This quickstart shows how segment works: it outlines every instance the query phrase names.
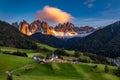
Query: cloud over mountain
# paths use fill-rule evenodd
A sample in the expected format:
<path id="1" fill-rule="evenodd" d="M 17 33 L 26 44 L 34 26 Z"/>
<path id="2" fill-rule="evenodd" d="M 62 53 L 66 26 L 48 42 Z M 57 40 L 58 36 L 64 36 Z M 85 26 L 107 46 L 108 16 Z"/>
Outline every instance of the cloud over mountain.
<path id="1" fill-rule="evenodd" d="M 73 20 L 74 17 L 71 17 L 73 16 L 68 13 L 61 10 L 60 9 L 48 6 L 45 6 L 43 9 L 37 12 L 37 18 L 39 18 L 39 19 L 51 22 L 56 23 L 62 23 L 67 22 Z"/>

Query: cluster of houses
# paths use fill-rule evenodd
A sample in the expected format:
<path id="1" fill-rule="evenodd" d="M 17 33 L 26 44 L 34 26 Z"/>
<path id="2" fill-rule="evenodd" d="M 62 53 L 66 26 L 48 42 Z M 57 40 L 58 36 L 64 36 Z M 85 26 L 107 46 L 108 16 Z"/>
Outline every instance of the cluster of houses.
<path id="1" fill-rule="evenodd" d="M 79 64 L 80 62 L 75 61 L 71 61 L 65 60 L 58 58 L 58 56 L 53 53 L 49 58 L 42 58 L 39 56 L 33 56 L 33 59 L 36 60 L 37 60 L 41 63 L 56 62 L 61 63 L 68 63 L 75 64 Z"/>
<path id="2" fill-rule="evenodd" d="M 42 58 L 39 56 L 33 56 L 33 59 L 36 60 L 37 60 L 41 63 L 54 62 L 66 63 L 67 61 L 68 60 L 63 60 L 58 58 L 58 56 L 53 53 L 50 57 L 51 58 Z"/>
<path id="3" fill-rule="evenodd" d="M 78 64 L 82 63 L 77 61 L 71 60 L 72 61 L 65 60 L 58 58 L 58 56 L 53 53 L 49 58 L 42 58 L 39 56 L 33 56 L 32 58 L 35 60 L 37 60 L 41 63 L 53 62 L 64 63 Z M 120 65 L 120 60 L 116 60 L 118 59 L 114 60 L 116 59 L 112 60 L 112 63 L 113 61 L 115 65 L 119 67 Z M 111 61 L 111 60 L 110 59 L 110 61 Z"/>

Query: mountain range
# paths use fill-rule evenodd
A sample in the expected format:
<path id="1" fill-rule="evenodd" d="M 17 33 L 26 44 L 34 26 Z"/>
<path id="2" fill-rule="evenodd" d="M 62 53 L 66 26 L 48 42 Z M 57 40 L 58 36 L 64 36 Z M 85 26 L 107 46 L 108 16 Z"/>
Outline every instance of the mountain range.
<path id="1" fill-rule="evenodd" d="M 25 34 L 30 36 L 31 35 L 37 33 L 35 32 L 39 32 L 43 34 L 49 35 L 53 35 L 53 36 L 61 38 L 61 37 L 64 38 L 69 38 L 79 36 L 79 37 L 83 37 L 88 35 L 95 31 L 96 31 L 96 29 L 92 27 L 87 26 L 81 27 L 77 27 L 73 24 L 69 22 L 61 24 L 61 23 L 57 25 L 54 27 L 50 26 L 47 22 L 41 21 L 38 19 L 36 19 L 36 20 L 29 24 L 26 20 L 21 21 L 18 25 L 18 22 L 12 23 L 12 25 L 16 27 L 17 29 L 18 27 L 18 30 Z"/>

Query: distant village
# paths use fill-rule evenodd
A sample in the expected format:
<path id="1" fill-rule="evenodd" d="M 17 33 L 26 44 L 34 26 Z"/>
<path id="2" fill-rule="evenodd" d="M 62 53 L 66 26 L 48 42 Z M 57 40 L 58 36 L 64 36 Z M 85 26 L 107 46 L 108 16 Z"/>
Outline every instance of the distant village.
<path id="1" fill-rule="evenodd" d="M 76 64 L 80 64 L 80 62 L 71 60 L 72 61 L 68 60 L 65 60 L 61 59 L 56 55 L 54 53 L 48 58 L 42 58 L 39 56 L 35 56 L 31 57 L 35 60 L 38 60 L 40 64 L 41 63 L 42 64 L 43 63 L 54 62 L 63 63 L 67 63 Z"/>
<path id="2" fill-rule="evenodd" d="M 37 60 L 38 60 L 40 64 L 48 63 L 51 62 L 64 63 L 78 64 L 82 63 L 82 62 L 75 60 L 67 60 L 61 59 L 56 55 L 53 53 L 48 57 L 50 58 L 41 58 L 41 57 L 36 55 L 32 57 L 32 59 Z M 113 58 L 112 63 L 113 61 L 115 65 L 119 67 L 120 65 L 120 61 L 118 60 L 114 60 Z M 75 59 L 75 58 L 74 57 L 74 59 Z"/>

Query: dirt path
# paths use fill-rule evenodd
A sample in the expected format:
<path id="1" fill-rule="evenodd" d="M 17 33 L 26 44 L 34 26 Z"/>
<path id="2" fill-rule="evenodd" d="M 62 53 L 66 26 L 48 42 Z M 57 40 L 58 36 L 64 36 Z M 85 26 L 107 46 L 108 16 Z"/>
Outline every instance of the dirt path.
<path id="1" fill-rule="evenodd" d="M 15 69 L 9 72 L 12 73 L 18 70 L 25 68 L 34 64 L 36 63 L 30 63 L 32 64 L 27 64 L 21 67 Z"/>

